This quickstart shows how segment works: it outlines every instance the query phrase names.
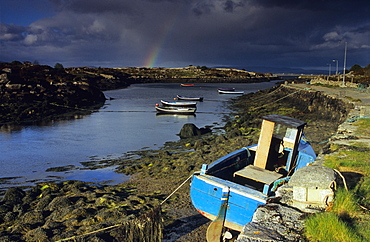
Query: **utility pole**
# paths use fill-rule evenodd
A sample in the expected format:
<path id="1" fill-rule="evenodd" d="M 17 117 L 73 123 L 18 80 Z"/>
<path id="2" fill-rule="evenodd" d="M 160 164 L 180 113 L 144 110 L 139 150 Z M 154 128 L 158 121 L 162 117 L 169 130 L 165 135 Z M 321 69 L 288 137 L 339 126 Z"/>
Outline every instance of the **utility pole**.
<path id="1" fill-rule="evenodd" d="M 329 73 L 327 74 L 329 74 L 327 78 L 328 82 L 329 80 L 329 78 L 331 74 L 331 64 L 326 64 L 329 65 Z"/>
<path id="2" fill-rule="evenodd" d="M 333 60 L 333 62 L 336 62 L 336 75 L 338 75 L 338 60 Z"/>
<path id="3" fill-rule="evenodd" d="M 343 78 L 343 82 L 342 84 L 344 88 L 345 86 L 345 78 L 346 66 L 346 62 L 347 48 L 347 42 L 345 42 L 345 46 L 344 59 L 344 63 Z"/>

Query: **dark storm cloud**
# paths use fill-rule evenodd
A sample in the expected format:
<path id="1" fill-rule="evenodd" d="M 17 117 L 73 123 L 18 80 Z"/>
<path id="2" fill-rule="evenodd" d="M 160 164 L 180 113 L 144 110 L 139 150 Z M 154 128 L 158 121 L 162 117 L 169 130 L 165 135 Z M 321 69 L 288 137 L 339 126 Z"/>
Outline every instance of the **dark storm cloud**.
<path id="1" fill-rule="evenodd" d="M 17 26 L 13 24 L 10 24 L 0 23 L 0 31 L 1 35 L 0 36 L 0 40 L 7 41 L 18 41 L 23 39 L 24 37 L 22 36 L 23 34 L 26 30 L 26 28 L 22 26 Z"/>
<path id="2" fill-rule="evenodd" d="M 358 0 L 354 1 L 348 0 L 251 0 L 250 2 L 269 8 L 273 7 L 277 7 L 289 9 L 307 9 L 315 11 L 319 10 L 320 11 L 327 11 L 329 10 L 340 11 L 342 12 L 357 9 L 362 9 L 366 8 L 367 2 L 366 0 Z M 350 9 L 347 8 L 350 7 Z"/>
<path id="3" fill-rule="evenodd" d="M 233 12 L 235 8 L 239 7 L 243 7 L 245 1 L 237 1 L 237 2 L 230 0 L 226 0 L 224 4 L 224 10 L 228 12 Z"/>
<path id="4" fill-rule="evenodd" d="M 103 0 L 87 0 L 89 1 L 83 0 L 50 0 L 58 11 L 71 11 L 77 13 L 103 13 L 107 12 L 112 13 L 128 13 L 134 10 L 132 6 L 135 1 L 127 1 L 107 0 L 101 1 Z"/>
<path id="5" fill-rule="evenodd" d="M 309 67 L 321 66 L 327 60 L 342 58 L 343 41 L 348 42 L 349 57 L 363 65 L 368 63 L 368 53 L 370 49 L 369 36 L 369 15 L 366 1 L 327 0 L 297 1 L 283 0 L 128 0 L 50 0 L 53 4 L 55 13 L 50 17 L 43 17 L 27 26 L 18 26 L 3 22 L 0 26 L 0 37 L 2 52 L 1 59 L 9 61 L 19 58 L 23 60 L 56 61 L 69 65 L 142 66 L 152 53 L 158 54 L 155 64 L 159 66 L 214 65 L 248 66 L 259 65 L 277 65 Z M 16 57 L 14 53 L 22 53 Z"/>

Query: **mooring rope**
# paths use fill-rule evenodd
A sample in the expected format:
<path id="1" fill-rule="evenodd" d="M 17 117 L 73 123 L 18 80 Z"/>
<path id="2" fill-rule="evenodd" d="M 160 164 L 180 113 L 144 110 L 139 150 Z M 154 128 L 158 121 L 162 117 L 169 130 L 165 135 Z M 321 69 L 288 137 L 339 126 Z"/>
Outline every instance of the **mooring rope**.
<path id="1" fill-rule="evenodd" d="M 162 205 L 164 203 L 175 193 L 190 179 L 191 179 L 192 175 L 191 175 L 181 184 L 168 196 L 164 199 L 165 200 L 161 202 L 160 205 Z"/>
<path id="2" fill-rule="evenodd" d="M 292 95 L 294 95 L 294 94 L 299 92 L 303 90 L 298 90 L 294 92 L 284 96 L 276 100 L 269 103 L 267 103 L 261 106 L 256 108 L 256 109 L 259 108 L 269 105 L 273 103 L 275 103 Z"/>
<path id="3" fill-rule="evenodd" d="M 85 236 L 100 232 L 110 229 L 118 227 L 124 225 L 122 224 L 117 224 L 110 226 L 93 231 L 85 233 L 86 234 L 77 235 L 59 240 L 55 242 L 59 242 L 71 240 L 73 239 L 74 241 L 76 238 Z M 174 194 L 188 181 L 191 179 L 192 175 L 190 175 L 187 179 L 182 182 L 177 188 L 162 201 L 159 206 L 160 207 Z M 144 216 L 143 214 L 141 217 Z M 152 209 L 151 212 L 153 211 Z"/>
<path id="4" fill-rule="evenodd" d="M 68 241 L 66 240 L 76 239 L 78 237 L 85 236 L 100 232 L 106 230 L 117 227 L 123 225 L 121 224 L 118 224 L 114 225 L 104 228 L 89 232 L 81 235 L 77 235 L 67 238 L 62 239 L 55 242 Z"/>
<path id="5" fill-rule="evenodd" d="M 338 175 L 342 178 L 344 186 L 346 191 L 348 191 L 348 188 L 345 178 L 339 170 L 335 169 L 332 169 L 336 172 L 337 172 Z"/>
<path id="6" fill-rule="evenodd" d="M 342 178 L 344 185 L 346 191 L 348 191 L 348 187 L 344 176 L 343 176 L 341 172 L 336 169 L 333 169 L 334 171 L 338 173 L 338 175 Z M 357 202 L 357 205 L 364 210 L 369 211 L 369 209 L 363 206 Z"/>

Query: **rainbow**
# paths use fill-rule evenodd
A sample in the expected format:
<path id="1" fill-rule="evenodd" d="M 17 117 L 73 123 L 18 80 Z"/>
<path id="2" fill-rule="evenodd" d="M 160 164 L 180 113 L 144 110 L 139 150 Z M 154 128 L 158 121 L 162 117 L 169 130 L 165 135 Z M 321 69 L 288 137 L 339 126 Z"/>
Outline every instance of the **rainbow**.
<path id="1" fill-rule="evenodd" d="M 176 22 L 174 18 L 173 18 L 168 21 L 166 21 L 166 25 L 165 23 L 160 33 L 159 37 L 157 40 L 151 48 L 149 52 L 149 53 L 145 59 L 144 64 L 145 67 L 153 67 L 156 62 L 161 51 L 168 36 Z"/>

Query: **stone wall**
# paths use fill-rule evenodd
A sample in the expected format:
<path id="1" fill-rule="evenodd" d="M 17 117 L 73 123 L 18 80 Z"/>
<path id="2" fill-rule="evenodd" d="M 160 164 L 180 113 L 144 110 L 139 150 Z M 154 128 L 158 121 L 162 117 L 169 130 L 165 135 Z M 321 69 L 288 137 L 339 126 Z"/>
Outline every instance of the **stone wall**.
<path id="1" fill-rule="evenodd" d="M 312 79 L 311 79 L 310 83 L 313 84 L 319 84 L 335 86 L 342 86 L 343 83 L 343 79 L 341 78 L 340 77 L 338 82 L 338 80 L 330 79 L 328 80 L 324 78 L 320 77 L 316 77 Z M 345 86 L 348 87 L 354 87 L 354 88 L 358 87 L 358 83 L 353 83 L 350 78 L 346 78 L 345 81 Z M 335 78 L 334 76 L 333 78 Z"/>

